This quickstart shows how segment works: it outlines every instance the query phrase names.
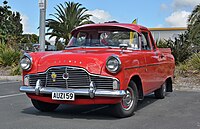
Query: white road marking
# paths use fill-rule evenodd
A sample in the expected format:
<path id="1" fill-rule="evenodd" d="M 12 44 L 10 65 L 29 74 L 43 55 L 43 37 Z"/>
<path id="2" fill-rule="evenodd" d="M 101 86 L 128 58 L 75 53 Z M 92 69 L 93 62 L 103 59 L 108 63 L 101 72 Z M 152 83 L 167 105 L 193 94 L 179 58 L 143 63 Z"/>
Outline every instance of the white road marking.
<path id="1" fill-rule="evenodd" d="M 105 106 L 93 109 L 88 111 L 83 112 L 81 113 L 85 114 L 96 111 L 109 107 L 107 106 L 109 105 Z"/>
<path id="2" fill-rule="evenodd" d="M 0 99 L 5 98 L 17 96 L 24 95 L 26 93 L 17 93 L 19 94 L 14 94 L 8 95 L 0 96 Z"/>
<path id="3" fill-rule="evenodd" d="M 10 81 L 6 82 L 0 82 L 0 84 L 8 84 L 20 82 L 21 81 Z"/>

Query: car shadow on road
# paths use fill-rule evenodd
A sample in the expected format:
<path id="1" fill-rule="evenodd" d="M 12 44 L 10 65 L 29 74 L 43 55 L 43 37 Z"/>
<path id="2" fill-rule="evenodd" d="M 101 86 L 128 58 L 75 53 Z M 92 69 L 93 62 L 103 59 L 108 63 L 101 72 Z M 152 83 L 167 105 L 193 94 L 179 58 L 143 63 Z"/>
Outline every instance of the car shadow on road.
<path id="1" fill-rule="evenodd" d="M 115 117 L 114 118 L 112 111 L 112 106 L 104 105 L 60 105 L 58 109 L 56 111 L 52 112 L 41 112 L 37 110 L 33 107 L 30 107 L 22 110 L 21 112 L 26 114 L 38 116 L 46 116 L 55 118 L 72 119 L 76 118 L 79 119 L 90 119 L 109 120 L 113 120 L 120 119 Z M 146 107 L 149 106 L 156 101 L 158 100 L 156 99 L 155 99 L 154 95 L 149 95 L 144 98 L 144 100 L 140 101 L 139 101 L 137 110 L 141 110 Z"/>
<path id="2" fill-rule="evenodd" d="M 138 102 L 137 111 L 140 110 L 141 110 L 146 107 L 150 105 L 160 99 L 156 99 L 154 95 L 155 94 L 151 94 L 147 96 L 146 95 L 144 99 Z"/>

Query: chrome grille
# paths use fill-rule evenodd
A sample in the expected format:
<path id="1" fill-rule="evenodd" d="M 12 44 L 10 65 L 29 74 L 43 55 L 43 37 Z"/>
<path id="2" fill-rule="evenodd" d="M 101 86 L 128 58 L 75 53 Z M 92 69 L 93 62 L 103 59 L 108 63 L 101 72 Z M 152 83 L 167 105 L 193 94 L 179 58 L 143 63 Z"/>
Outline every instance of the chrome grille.
<path id="1" fill-rule="evenodd" d="M 72 67 L 52 67 L 46 72 L 42 74 L 32 75 L 29 76 L 30 84 L 30 86 L 35 86 L 36 84 L 36 82 L 39 78 L 43 82 L 46 87 L 60 87 L 65 88 L 80 89 L 84 88 L 89 89 L 90 82 L 93 81 L 97 89 L 113 89 L 113 79 L 96 75 L 89 75 L 84 69 Z M 63 74 L 67 72 L 69 76 L 70 77 L 66 80 L 67 79 L 63 79 Z M 56 79 L 54 82 L 51 76 L 53 72 L 57 75 Z"/>
<path id="2" fill-rule="evenodd" d="M 45 86 L 46 82 L 46 74 L 38 74 L 36 75 L 29 75 L 29 82 L 30 86 L 36 86 L 36 82 L 39 78 L 44 84 Z"/>
<path id="3" fill-rule="evenodd" d="M 90 80 L 90 78 L 87 72 L 81 69 L 79 69 L 67 68 L 67 71 L 69 75 L 69 79 L 67 79 L 67 82 L 68 88 L 89 88 Z"/>
<path id="4" fill-rule="evenodd" d="M 91 76 L 91 81 L 93 81 L 97 89 L 112 89 L 113 87 L 113 79 L 111 78 L 102 77 L 98 76 Z"/>
<path id="5" fill-rule="evenodd" d="M 60 67 L 62 68 L 53 68 L 48 70 L 47 73 L 47 81 L 46 86 L 49 87 L 60 87 L 65 88 L 66 86 L 66 81 L 62 76 L 64 72 L 65 74 L 65 67 Z M 53 72 L 57 75 L 56 80 L 55 78 L 55 83 L 53 80 L 51 76 Z"/>

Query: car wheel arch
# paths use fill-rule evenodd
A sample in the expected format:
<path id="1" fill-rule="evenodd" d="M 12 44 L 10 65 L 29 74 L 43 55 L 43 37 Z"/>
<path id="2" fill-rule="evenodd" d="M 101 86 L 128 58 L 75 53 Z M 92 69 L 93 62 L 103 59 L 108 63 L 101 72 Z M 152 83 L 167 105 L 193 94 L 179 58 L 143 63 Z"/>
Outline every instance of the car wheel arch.
<path id="1" fill-rule="evenodd" d="M 172 92 L 173 90 L 172 81 L 172 77 L 168 77 L 166 80 L 167 85 L 166 90 L 168 92 Z"/>
<path id="2" fill-rule="evenodd" d="M 144 95 L 143 90 L 142 83 L 141 79 L 139 75 L 136 75 L 132 76 L 129 82 L 132 81 L 134 81 L 136 84 L 138 91 L 139 96 L 139 100 L 143 100 L 144 99 Z"/>

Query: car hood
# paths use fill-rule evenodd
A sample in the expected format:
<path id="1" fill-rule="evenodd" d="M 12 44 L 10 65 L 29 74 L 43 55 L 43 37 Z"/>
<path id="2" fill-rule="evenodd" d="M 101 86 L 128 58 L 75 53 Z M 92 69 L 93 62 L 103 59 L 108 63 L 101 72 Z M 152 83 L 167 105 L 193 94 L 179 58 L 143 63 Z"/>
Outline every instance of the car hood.
<path id="1" fill-rule="evenodd" d="M 71 49 L 62 51 L 52 52 L 44 52 L 32 53 L 31 56 L 33 57 L 33 61 L 35 60 L 37 64 L 35 64 L 37 68 L 37 72 L 43 72 L 47 70 L 48 68 L 56 66 L 67 66 L 80 67 L 86 69 L 88 72 L 96 74 L 101 74 L 102 69 L 105 64 L 108 57 L 114 54 L 119 56 L 121 51 L 120 49 L 115 50 L 111 49 L 94 49 L 81 48 L 77 49 Z"/>

